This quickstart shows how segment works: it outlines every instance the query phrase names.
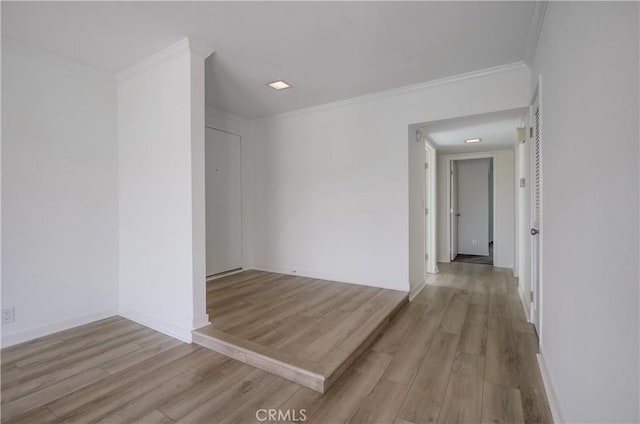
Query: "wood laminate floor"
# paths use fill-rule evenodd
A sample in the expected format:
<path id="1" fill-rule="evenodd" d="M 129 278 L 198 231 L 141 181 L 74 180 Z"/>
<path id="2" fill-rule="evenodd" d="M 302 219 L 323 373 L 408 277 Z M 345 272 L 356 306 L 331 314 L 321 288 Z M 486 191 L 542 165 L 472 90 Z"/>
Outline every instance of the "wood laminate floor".
<path id="1" fill-rule="evenodd" d="M 259 409 L 279 409 L 290 414 L 283 420 L 317 423 L 361 423 L 487 422 L 493 423 L 552 422 L 536 361 L 537 343 L 533 330 L 525 320 L 514 282 L 506 270 L 479 265 L 453 263 L 439 265 L 441 273 L 429 277 L 429 284 L 417 298 L 398 313 L 382 335 L 324 395 L 312 390 L 193 344 L 188 345 L 120 317 L 113 317 L 2 350 L 1 422 L 22 423 L 254 423 Z"/>
<path id="2" fill-rule="evenodd" d="M 370 344 L 398 310 L 408 302 L 408 296 L 406 292 L 251 270 L 210 281 L 207 286 L 207 307 L 211 324 L 194 332 L 194 341 L 206 347 L 279 375 L 324 393 Z"/>
<path id="3" fill-rule="evenodd" d="M 454 262 L 458 262 L 478 264 L 489 265 L 493 265 L 493 242 L 489 242 L 489 255 L 487 256 L 477 255 L 457 254 L 453 261 Z"/>

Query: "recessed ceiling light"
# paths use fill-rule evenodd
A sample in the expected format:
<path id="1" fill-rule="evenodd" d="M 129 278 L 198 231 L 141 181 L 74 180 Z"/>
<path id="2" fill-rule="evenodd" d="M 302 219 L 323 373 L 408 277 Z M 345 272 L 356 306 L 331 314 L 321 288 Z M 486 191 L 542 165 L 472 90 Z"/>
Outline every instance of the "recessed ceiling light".
<path id="1" fill-rule="evenodd" d="M 473 138 L 471 139 L 467 139 L 466 138 L 465 143 L 477 143 L 481 142 L 481 138 Z"/>
<path id="2" fill-rule="evenodd" d="M 280 90 L 285 89 L 291 87 L 291 85 L 286 82 L 282 80 L 278 80 L 266 84 L 268 85 L 268 86 L 276 90 Z"/>

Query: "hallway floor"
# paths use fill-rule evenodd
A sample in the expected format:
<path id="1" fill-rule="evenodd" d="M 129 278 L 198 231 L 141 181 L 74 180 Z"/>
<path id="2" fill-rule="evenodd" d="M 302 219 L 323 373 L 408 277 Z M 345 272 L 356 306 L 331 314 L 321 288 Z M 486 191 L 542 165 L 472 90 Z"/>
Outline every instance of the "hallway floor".
<path id="1" fill-rule="evenodd" d="M 439 264 L 440 274 L 430 276 L 429 284 L 417 298 L 400 311 L 380 338 L 324 395 L 195 345 L 188 345 L 120 317 L 114 317 L 5 349 L 2 353 L 2 422 L 137 423 L 257 423 L 256 412 L 261 409 L 278 409 L 289 414 L 287 421 L 322 423 L 364 422 L 389 423 L 466 422 L 513 423 L 552 422 L 536 360 L 537 344 L 533 328 L 525 322 L 515 283 L 508 270 L 470 264 Z"/>
<path id="2" fill-rule="evenodd" d="M 453 262 L 469 263 L 485 265 L 493 265 L 493 242 L 489 242 L 489 256 L 475 255 L 459 254 L 454 258 Z"/>

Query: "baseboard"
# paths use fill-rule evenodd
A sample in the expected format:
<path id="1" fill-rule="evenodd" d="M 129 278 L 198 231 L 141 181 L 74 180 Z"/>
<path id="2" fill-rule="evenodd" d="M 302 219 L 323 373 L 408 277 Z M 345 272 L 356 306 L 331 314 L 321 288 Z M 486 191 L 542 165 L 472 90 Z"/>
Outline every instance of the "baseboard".
<path id="1" fill-rule="evenodd" d="M 218 274 L 207 277 L 206 278 L 207 282 L 232 275 L 240 273 L 245 271 L 244 267 L 237 269 L 229 272 Z"/>
<path id="2" fill-rule="evenodd" d="M 206 326 L 210 324 L 209 316 L 208 314 L 204 314 L 197 319 L 194 318 L 193 329 L 198 329 Z"/>
<path id="3" fill-rule="evenodd" d="M 440 258 L 436 261 L 438 262 L 443 263 L 449 263 L 452 261 L 448 258 Z"/>
<path id="4" fill-rule="evenodd" d="M 565 416 L 559 403 L 557 397 L 553 388 L 552 381 L 549 374 L 542 354 L 537 354 L 538 363 L 549 405 L 554 423 L 557 424 L 565 423 Z"/>
<path id="5" fill-rule="evenodd" d="M 414 290 L 411 291 L 409 297 L 409 301 L 413 301 L 413 299 L 417 297 L 422 291 L 426 286 L 426 281 L 425 281 L 421 283 L 419 287 L 418 287 Z"/>
<path id="6" fill-rule="evenodd" d="M 281 274 L 298 276 L 308 278 L 339 282 L 387 289 L 408 292 L 410 291 L 409 285 L 405 283 L 393 285 L 381 283 L 377 283 L 368 281 L 364 278 L 356 276 L 348 276 L 336 274 L 318 272 L 298 269 L 293 273 L 290 269 L 261 265 L 255 265 L 251 269 L 260 271 L 277 273 Z M 405 285 L 405 288 L 400 288 Z"/>
<path id="7" fill-rule="evenodd" d="M 527 322 L 531 322 L 530 311 L 531 306 L 529 302 L 528 304 L 526 294 L 524 293 L 520 290 L 521 286 L 519 286 L 518 289 L 519 299 L 520 297 L 521 302 Z"/>
<path id="8" fill-rule="evenodd" d="M 118 315 L 117 311 L 113 310 L 103 310 L 103 311 L 80 315 L 62 320 L 33 327 L 28 329 L 6 334 L 6 330 L 3 331 L 0 344 L 3 348 L 28 341 L 79 326 L 103 319 Z"/>
<path id="9" fill-rule="evenodd" d="M 190 328 L 183 328 L 148 315 L 144 314 L 125 308 L 119 308 L 118 315 L 130 320 L 177 339 L 187 343 L 192 343 L 192 336 Z"/>

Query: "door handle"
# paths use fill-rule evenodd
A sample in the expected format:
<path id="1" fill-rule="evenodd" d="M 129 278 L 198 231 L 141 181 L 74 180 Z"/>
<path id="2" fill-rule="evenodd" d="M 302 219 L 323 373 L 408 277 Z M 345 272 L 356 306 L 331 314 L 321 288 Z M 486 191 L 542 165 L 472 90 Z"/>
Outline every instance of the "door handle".
<path id="1" fill-rule="evenodd" d="M 536 228 L 532 228 L 530 229 L 530 233 L 533 237 L 534 236 L 539 234 L 539 230 L 535 229 Z"/>

